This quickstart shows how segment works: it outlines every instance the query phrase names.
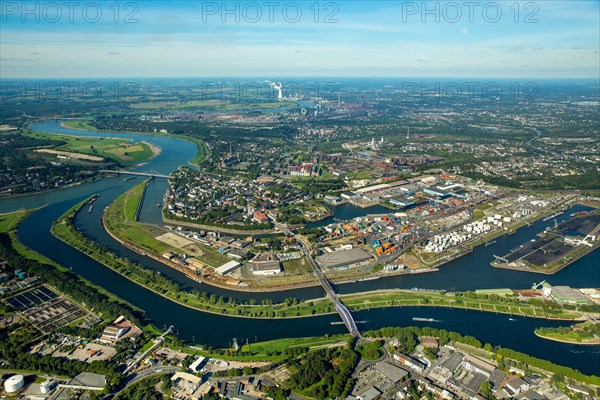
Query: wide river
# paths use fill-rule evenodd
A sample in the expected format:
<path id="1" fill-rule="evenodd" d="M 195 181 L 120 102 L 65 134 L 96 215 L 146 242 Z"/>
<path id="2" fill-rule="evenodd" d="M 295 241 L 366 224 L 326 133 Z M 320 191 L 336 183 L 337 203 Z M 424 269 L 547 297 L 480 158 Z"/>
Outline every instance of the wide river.
<path id="1" fill-rule="evenodd" d="M 284 337 L 315 336 L 346 332 L 338 315 L 333 315 L 285 320 L 257 320 L 214 315 L 190 309 L 167 300 L 126 279 L 53 237 L 49 232 L 52 222 L 72 206 L 95 193 L 100 194 L 93 211 L 78 213 L 76 224 L 85 234 L 121 255 L 141 263 L 180 283 L 186 291 L 193 289 L 241 299 L 262 299 L 268 297 L 277 302 L 289 296 L 304 299 L 322 297 L 325 292 L 319 287 L 264 294 L 239 292 L 197 283 L 162 264 L 124 248 L 110 237 L 100 226 L 99 221 L 103 209 L 119 195 L 138 182 L 139 178 L 125 182 L 122 178 L 109 177 L 100 180 L 45 193 L 0 199 L 0 212 L 46 206 L 25 220 L 19 230 L 20 240 L 27 246 L 68 267 L 81 276 L 107 289 L 145 311 L 157 326 L 174 325 L 182 339 L 213 346 L 228 346 L 235 337 L 240 342 L 262 341 Z M 421 307 L 379 309 L 353 313 L 362 331 L 387 326 L 429 325 L 475 336 L 482 341 L 511 348 L 592 374 L 600 375 L 600 346 L 577 346 L 549 341 L 536 337 L 533 332 L 535 327 L 568 325 L 563 322 L 541 320 L 473 311 Z M 504 254 L 519 244 L 534 238 L 536 233 L 553 223 L 539 221 L 513 235 L 499 238 L 494 246 L 476 248 L 474 252 L 441 267 L 439 272 L 424 274 L 393 277 L 341 285 L 336 288 L 342 293 L 346 293 L 384 288 L 423 288 L 457 290 L 485 288 L 529 288 L 533 283 L 545 279 L 553 285 L 568 285 L 574 287 L 600 287 L 600 251 L 595 251 L 554 275 L 548 276 L 493 268 L 489 264 L 494 254 Z M 156 157 L 131 169 L 138 171 L 155 171 L 166 174 L 187 163 L 195 155 L 195 145 L 190 142 L 158 136 L 121 133 L 101 133 L 100 135 L 154 143 L 161 148 L 161 153 Z M 146 223 L 162 224 L 160 210 L 155 204 L 161 201 L 167 186 L 166 180 L 156 178 L 148 188 L 140 219 Z M 63 128 L 56 120 L 33 125 L 31 129 L 58 134 L 96 136 L 100 134 Z M 377 209 L 359 209 L 346 205 L 333 209 L 336 218 L 347 218 L 377 211 Z M 413 317 L 433 318 L 435 322 L 414 322 Z M 557 219 L 561 220 L 583 207 L 577 206 Z"/>

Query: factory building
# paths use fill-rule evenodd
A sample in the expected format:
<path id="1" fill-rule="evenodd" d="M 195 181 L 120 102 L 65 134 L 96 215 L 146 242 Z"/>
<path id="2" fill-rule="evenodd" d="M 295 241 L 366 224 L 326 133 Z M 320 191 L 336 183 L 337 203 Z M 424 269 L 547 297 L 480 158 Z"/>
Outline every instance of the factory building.
<path id="1" fill-rule="evenodd" d="M 401 207 L 408 207 L 414 205 L 415 205 L 415 201 L 407 198 L 403 196 L 396 196 L 389 199 L 390 203 Z"/>
<path id="2" fill-rule="evenodd" d="M 426 187 L 423 191 L 424 193 L 442 198 L 444 198 L 450 196 L 451 194 L 449 191 L 439 186 L 429 186 L 431 187 Z"/>
<path id="3" fill-rule="evenodd" d="M 259 275 L 263 276 L 280 274 L 281 268 L 279 260 L 274 256 L 270 254 L 259 254 L 251 260 L 252 268 L 252 273 L 255 275 Z"/>
<path id="4" fill-rule="evenodd" d="M 234 261 L 231 261 L 226 263 L 215 269 L 216 273 L 222 276 L 232 272 L 234 271 L 242 265 L 238 262 Z"/>

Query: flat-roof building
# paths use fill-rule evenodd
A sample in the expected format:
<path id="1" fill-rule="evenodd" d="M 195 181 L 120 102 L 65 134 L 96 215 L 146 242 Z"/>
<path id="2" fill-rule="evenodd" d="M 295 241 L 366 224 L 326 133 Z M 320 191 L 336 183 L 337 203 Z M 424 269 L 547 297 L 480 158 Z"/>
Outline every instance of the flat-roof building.
<path id="1" fill-rule="evenodd" d="M 342 250 L 316 257 L 316 261 L 324 268 L 329 269 L 333 269 L 337 268 L 359 266 L 363 263 L 372 259 L 371 255 L 370 255 L 361 248 L 356 248 L 348 250 Z"/>
<path id="2" fill-rule="evenodd" d="M 384 190 L 389 188 L 391 186 L 388 184 L 378 184 L 378 185 L 362 188 L 356 190 L 356 192 L 362 195 L 365 195 L 371 193 Z"/>
<path id="3" fill-rule="evenodd" d="M 273 255 L 264 253 L 258 255 L 251 260 L 252 266 L 252 273 L 255 275 L 273 275 L 277 274 L 281 272 L 281 268 L 279 260 Z"/>
<path id="4" fill-rule="evenodd" d="M 375 387 L 371 387 L 363 392 L 359 395 L 358 394 L 357 399 L 362 400 L 373 400 L 377 398 L 381 395 L 381 392 L 377 389 Z"/>
<path id="5" fill-rule="evenodd" d="M 447 197 L 451 195 L 451 193 L 447 190 L 438 186 L 431 186 L 424 189 L 424 193 L 437 196 L 438 197 L 443 197 L 441 198 Z"/>
<path id="6" fill-rule="evenodd" d="M 196 372 L 198 372 L 201 368 L 207 359 L 206 357 L 200 356 L 188 367 L 191 371 Z"/>
<path id="7" fill-rule="evenodd" d="M 232 272 L 241 266 L 240 262 L 234 261 L 230 261 L 226 263 L 215 269 L 216 273 L 222 276 L 224 275 Z"/>
<path id="8" fill-rule="evenodd" d="M 399 206 L 403 207 L 407 207 L 415 204 L 414 200 L 409 199 L 403 196 L 395 196 L 389 199 L 390 203 Z"/>
<path id="9" fill-rule="evenodd" d="M 426 369 L 426 365 L 420 361 L 402 353 L 394 353 L 393 358 L 400 363 L 405 366 L 416 371 L 421 372 Z"/>
<path id="10" fill-rule="evenodd" d="M 408 374 L 408 372 L 394 365 L 387 362 L 382 361 L 375 364 L 374 369 L 394 383 L 400 382 L 399 381 Z"/>

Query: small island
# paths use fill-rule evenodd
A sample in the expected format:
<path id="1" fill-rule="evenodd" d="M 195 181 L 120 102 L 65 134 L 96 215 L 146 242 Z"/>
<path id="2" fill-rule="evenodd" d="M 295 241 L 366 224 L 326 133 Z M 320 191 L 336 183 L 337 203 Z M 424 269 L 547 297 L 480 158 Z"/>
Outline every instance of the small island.
<path id="1" fill-rule="evenodd" d="M 600 325 L 591 321 L 588 321 L 568 327 L 559 327 L 553 328 L 545 327 L 536 329 L 535 334 L 539 337 L 550 340 L 579 345 L 600 345 Z"/>

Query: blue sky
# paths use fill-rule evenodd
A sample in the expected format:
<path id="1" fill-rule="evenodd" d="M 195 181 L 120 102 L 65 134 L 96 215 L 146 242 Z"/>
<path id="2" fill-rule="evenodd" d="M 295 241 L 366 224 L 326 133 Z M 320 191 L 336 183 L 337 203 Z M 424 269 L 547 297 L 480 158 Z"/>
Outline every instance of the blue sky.
<path id="1" fill-rule="evenodd" d="M 134 1 L 75 1 L 72 10 L 61 0 L 56 2 L 32 1 L 1 1 L 0 78 L 196 77 L 225 76 L 325 76 L 470 77 L 597 77 L 600 69 L 600 4 L 598 0 L 477 1 L 471 10 L 465 1 L 353 1 L 276 1 L 277 6 L 270 6 L 268 1 Z M 112 6 L 117 3 L 119 14 Z M 315 2 L 320 12 L 315 14 Z"/>

